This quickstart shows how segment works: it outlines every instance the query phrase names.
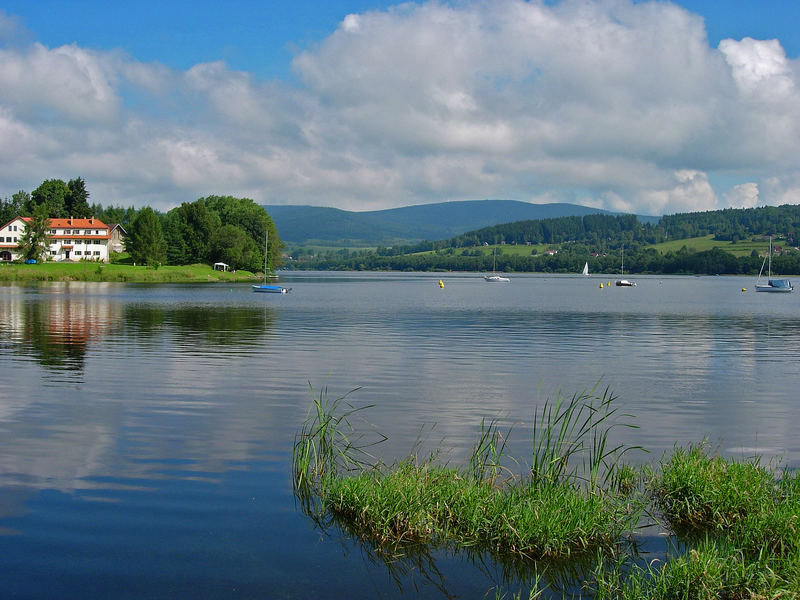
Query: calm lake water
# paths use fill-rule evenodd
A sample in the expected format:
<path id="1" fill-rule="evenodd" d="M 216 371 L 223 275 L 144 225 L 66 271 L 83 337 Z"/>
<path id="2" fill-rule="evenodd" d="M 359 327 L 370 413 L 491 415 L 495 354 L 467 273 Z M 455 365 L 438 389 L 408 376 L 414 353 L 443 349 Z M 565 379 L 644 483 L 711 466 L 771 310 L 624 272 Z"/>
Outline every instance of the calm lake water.
<path id="1" fill-rule="evenodd" d="M 794 468 L 800 465 L 799 386 L 800 294 L 756 294 L 751 279 L 720 277 L 637 277 L 637 288 L 598 287 L 604 277 L 514 275 L 510 284 L 488 284 L 475 274 L 354 274 L 288 273 L 281 281 L 294 290 L 284 296 L 253 294 L 249 285 L 137 285 L 82 283 L 0 285 L 0 595 L 4 598 L 482 598 L 497 586 L 514 591 L 516 582 L 504 580 L 501 568 L 474 557 L 437 552 L 432 562 L 400 563 L 388 568 L 368 550 L 332 531 L 319 531 L 296 507 L 291 493 L 290 456 L 293 439 L 314 394 L 349 395 L 355 403 L 375 405 L 364 413 L 373 427 L 390 438 L 378 451 L 386 459 L 406 457 L 421 436 L 424 446 L 442 446 L 448 459 L 457 464 L 472 445 L 483 417 L 513 427 L 509 452 L 525 465 L 534 408 L 559 391 L 566 397 L 598 385 L 611 390 L 639 428 L 618 430 L 619 441 L 645 446 L 650 454 L 629 455 L 634 462 L 656 462 L 675 445 L 708 440 L 726 454 L 739 457 L 757 454 Z"/>

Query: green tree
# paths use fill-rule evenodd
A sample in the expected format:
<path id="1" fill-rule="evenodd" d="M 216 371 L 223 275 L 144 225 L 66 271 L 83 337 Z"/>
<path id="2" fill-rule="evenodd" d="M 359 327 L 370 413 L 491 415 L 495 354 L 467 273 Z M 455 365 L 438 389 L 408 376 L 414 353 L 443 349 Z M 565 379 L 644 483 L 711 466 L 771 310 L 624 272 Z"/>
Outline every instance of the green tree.
<path id="1" fill-rule="evenodd" d="M 224 225 L 213 234 L 210 245 L 210 259 L 215 262 L 219 261 L 227 263 L 233 269 L 243 269 L 254 271 L 262 269 L 263 254 L 244 230 L 234 225 Z"/>
<path id="2" fill-rule="evenodd" d="M 210 260 L 210 241 L 213 235 L 221 226 L 221 222 L 217 213 L 209 209 L 202 201 L 198 200 L 192 203 L 184 203 L 167 214 L 166 242 L 168 259 L 170 264 L 189 264 L 206 262 Z"/>
<path id="3" fill-rule="evenodd" d="M 86 188 L 85 181 L 80 177 L 69 181 L 67 185 L 68 189 L 65 199 L 64 216 L 83 218 L 94 216 L 88 203 L 89 193 Z"/>
<path id="4" fill-rule="evenodd" d="M 273 269 L 281 265 L 282 250 L 285 246 L 279 236 L 272 220 L 263 207 L 255 203 L 252 199 L 227 196 L 210 196 L 198 199 L 219 216 L 222 225 L 234 225 L 245 231 L 259 249 L 261 256 L 259 269 L 263 268 L 263 255 L 265 228 L 268 232 L 269 242 L 269 264 Z"/>
<path id="5" fill-rule="evenodd" d="M 138 214 L 131 225 L 125 241 L 126 249 L 131 255 L 134 262 L 140 264 L 154 266 L 166 261 L 166 246 L 160 219 L 153 209 L 145 206 Z"/>
<path id="6" fill-rule="evenodd" d="M 0 201 L 0 225 L 4 225 L 16 217 L 21 215 L 26 202 L 30 202 L 30 195 L 21 189 L 9 198 L 8 197 Z"/>
<path id="7" fill-rule="evenodd" d="M 26 260 L 35 260 L 40 261 L 47 251 L 47 238 L 49 227 L 49 218 L 46 205 L 42 204 L 35 207 L 33 215 L 30 220 L 26 222 L 26 226 L 20 241 L 20 248 L 22 256 Z"/>
<path id="8" fill-rule="evenodd" d="M 45 181 L 31 193 L 30 201 L 24 206 L 24 212 L 26 216 L 32 216 L 36 207 L 42 205 L 46 206 L 48 216 L 52 218 L 67 217 L 71 215 L 65 213 L 66 205 L 66 198 L 69 193 L 69 189 L 67 185 L 63 180 L 57 179 L 51 179 Z"/>

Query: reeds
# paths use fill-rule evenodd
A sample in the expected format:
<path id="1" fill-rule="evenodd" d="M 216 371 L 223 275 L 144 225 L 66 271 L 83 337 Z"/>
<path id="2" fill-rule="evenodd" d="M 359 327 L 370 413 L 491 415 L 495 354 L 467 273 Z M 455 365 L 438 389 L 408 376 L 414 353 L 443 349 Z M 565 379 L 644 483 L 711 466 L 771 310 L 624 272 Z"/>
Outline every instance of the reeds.
<path id="1" fill-rule="evenodd" d="M 325 499 L 328 495 L 327 488 L 348 473 L 359 472 L 369 467 L 371 459 L 368 448 L 384 440 L 383 435 L 369 441 L 353 429 L 351 420 L 362 411 L 368 409 L 370 405 L 356 406 L 347 399 L 357 388 L 330 401 L 327 388 L 323 388 L 317 396 L 312 392 L 312 403 L 306 418 L 300 430 L 296 435 L 292 455 L 293 487 L 294 493 L 308 513 L 319 513 L 314 506 L 316 501 Z"/>
<path id="2" fill-rule="evenodd" d="M 608 432 L 613 425 L 613 395 L 580 394 L 565 403 L 560 397 L 551 405 L 547 403 L 534 431 L 534 466 L 529 477 L 515 476 L 503 462 L 509 432 L 502 434 L 496 420 L 481 423 L 478 440 L 464 469 L 448 467 L 414 456 L 390 466 L 369 463 L 362 440 L 355 443 L 350 419 L 366 407 L 355 407 L 343 397 L 329 402 L 325 391 L 314 397 L 310 414 L 296 437 L 293 454 L 294 490 L 307 512 L 313 512 L 317 519 L 326 513 L 361 538 L 385 546 L 407 543 L 453 544 L 528 558 L 567 557 L 598 547 L 611 549 L 636 521 L 630 504 L 616 502 L 599 488 L 599 473 L 613 474 L 625 447 L 606 448 Z M 571 459 L 585 452 L 588 456 L 582 468 L 570 465 Z"/>
<path id="3" fill-rule="evenodd" d="M 595 598 L 646 599 L 697 599 L 800 598 L 800 478 L 797 473 L 783 471 L 779 479 L 756 458 L 739 462 L 712 455 L 705 444 L 677 449 L 662 461 L 662 474 L 653 484 L 653 496 L 667 523 L 685 542 L 688 550 L 663 562 L 655 562 L 645 566 L 637 565 L 625 569 L 626 576 L 621 578 L 622 568 L 599 566 L 595 573 Z"/>
<path id="4" fill-rule="evenodd" d="M 482 422 L 473 452 L 463 469 L 435 463 L 436 454 L 423 461 L 414 455 L 389 466 L 374 460 L 368 449 L 386 438 L 378 433 L 369 440 L 354 430 L 350 421 L 369 406 L 355 406 L 346 395 L 329 402 L 325 389 L 314 398 L 307 420 L 296 436 L 293 454 L 294 489 L 304 511 L 324 528 L 333 525 L 358 538 L 391 564 L 405 556 L 430 554 L 415 549 L 445 548 L 490 555 L 499 563 L 560 564 L 581 558 L 579 582 L 587 596 L 605 600 L 740 600 L 762 598 L 800 598 L 800 475 L 768 469 L 756 459 L 736 462 L 712 454 L 704 444 L 677 449 L 662 459 L 658 475 L 648 467 L 637 470 L 622 461 L 626 454 L 640 447 L 609 442 L 616 427 L 630 427 L 628 415 L 618 414 L 613 393 L 586 392 L 545 402 L 535 413 L 530 467 L 517 476 L 507 467 L 506 446 L 510 431 L 502 433 L 496 420 Z M 635 544 L 625 545 L 651 500 L 649 513 L 681 540 L 664 561 L 643 562 L 635 553 Z M 546 587 L 538 566 L 534 596 Z"/>
<path id="5" fill-rule="evenodd" d="M 620 443 L 612 448 L 609 444 L 609 434 L 617 427 L 635 428 L 634 424 L 619 420 L 619 416 L 630 419 L 630 415 L 617 415 L 618 409 L 614 404 L 616 397 L 607 389 L 599 397 L 594 390 L 575 394 L 566 402 L 559 392 L 554 402 L 547 400 L 541 410 L 537 408 L 535 413 L 532 440 L 531 480 L 534 484 L 563 482 L 574 484 L 583 481 L 591 492 L 599 492 L 611 482 L 612 488 L 619 489 L 629 482 L 632 471 L 623 468 L 622 459 L 625 454 L 633 450 L 643 450 L 642 446 L 628 446 Z"/>

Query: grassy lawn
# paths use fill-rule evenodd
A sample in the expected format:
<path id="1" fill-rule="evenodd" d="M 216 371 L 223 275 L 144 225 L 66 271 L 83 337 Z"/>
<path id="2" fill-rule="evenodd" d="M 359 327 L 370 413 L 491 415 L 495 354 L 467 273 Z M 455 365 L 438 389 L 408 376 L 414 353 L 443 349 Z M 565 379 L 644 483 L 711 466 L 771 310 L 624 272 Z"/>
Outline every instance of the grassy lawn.
<path id="1" fill-rule="evenodd" d="M 253 273 L 246 271 L 229 272 L 215 271 L 209 266 L 200 264 L 180 266 L 162 266 L 158 268 L 120 264 L 108 264 L 88 262 L 68 263 L 45 262 L 40 264 L 5 264 L 0 267 L 0 281 L 95 281 L 128 282 L 183 282 L 187 283 L 204 282 L 232 282 L 251 281 L 257 278 Z"/>
<path id="2" fill-rule="evenodd" d="M 539 256 L 549 249 L 558 249 L 560 244 L 551 245 L 543 244 L 534 244 L 530 245 L 520 244 L 515 245 L 509 244 L 501 245 L 480 246 L 474 246 L 454 249 L 456 255 L 460 255 L 463 251 L 473 252 L 477 250 L 484 256 L 492 256 L 494 249 L 497 249 L 497 256 L 531 256 L 534 249 Z M 437 251 L 425 251 L 414 254 L 421 255 L 435 254 Z"/>
<path id="3" fill-rule="evenodd" d="M 659 253 L 664 254 L 670 251 L 677 252 L 684 246 L 697 252 L 710 250 L 714 248 L 719 248 L 737 257 L 748 256 L 755 250 L 761 255 L 765 255 L 768 251 L 769 243 L 766 239 L 762 241 L 743 240 L 736 243 L 725 241 L 715 241 L 713 235 L 707 236 L 675 240 L 653 245 L 652 248 L 656 249 Z"/>
<path id="4" fill-rule="evenodd" d="M 718 248 L 737 257 L 748 256 L 755 250 L 762 256 L 767 255 L 769 244 L 767 239 L 754 241 L 749 239 L 737 242 L 719 241 L 715 240 L 713 235 L 675 240 L 649 246 L 662 254 L 672 251 L 677 252 L 685 246 L 691 251 L 700 252 Z M 491 256 L 496 247 L 498 256 L 531 256 L 533 249 L 540 256 L 550 249 L 559 249 L 562 244 L 534 244 L 529 246 L 521 244 L 515 245 L 508 244 L 502 245 L 478 246 L 454 249 L 456 254 L 466 251 L 473 252 L 479 249 L 484 256 Z M 785 245 L 784 240 L 773 240 L 774 244 Z M 421 255 L 436 253 L 434 250 L 417 253 Z"/>

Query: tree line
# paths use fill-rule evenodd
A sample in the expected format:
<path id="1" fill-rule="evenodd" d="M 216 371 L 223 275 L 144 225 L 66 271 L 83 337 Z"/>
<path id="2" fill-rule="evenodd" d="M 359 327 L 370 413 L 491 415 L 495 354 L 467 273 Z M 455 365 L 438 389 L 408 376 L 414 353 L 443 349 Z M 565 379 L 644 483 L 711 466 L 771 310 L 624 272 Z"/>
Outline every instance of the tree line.
<path id="1" fill-rule="evenodd" d="M 760 270 L 764 258 L 755 253 L 740 258 L 720 249 L 694 252 L 686 248 L 661 254 L 648 246 L 670 240 L 712 235 L 718 240 L 736 242 L 755 237 L 774 236 L 784 238 L 788 246 L 794 246 L 797 231 L 800 226 L 800 205 L 779 206 L 686 213 L 665 216 L 655 223 L 642 223 L 633 215 L 590 215 L 523 221 L 481 228 L 449 239 L 395 247 L 379 247 L 374 251 L 332 251 L 291 266 L 337 270 L 421 270 L 486 271 L 492 269 L 492 254 L 480 248 L 485 245 L 548 245 L 559 251 L 555 255 L 509 253 L 497 255 L 497 269 L 510 272 L 578 272 L 588 260 L 592 272 L 619 273 L 624 247 L 626 272 L 673 274 L 753 274 Z M 788 251 L 773 259 L 774 271 L 783 273 L 800 273 L 800 253 Z"/>
<path id="2" fill-rule="evenodd" d="M 620 274 L 622 259 L 622 249 L 611 251 L 605 254 L 592 255 L 587 246 L 576 245 L 569 247 L 562 246 L 556 254 L 532 254 L 504 253 L 499 247 L 495 258 L 489 250 L 441 249 L 430 253 L 383 256 L 371 251 L 352 251 L 341 249 L 320 256 L 312 262 L 290 263 L 289 268 L 312 268 L 322 270 L 466 271 L 485 272 L 492 270 L 496 260 L 496 270 L 506 272 L 579 273 L 587 261 L 591 273 Z M 684 246 L 681 250 L 661 253 L 653 248 L 624 249 L 625 274 L 703 274 L 750 275 L 758 273 L 765 258 L 754 252 L 741 258 L 719 248 L 701 251 L 692 251 Z M 800 273 L 800 252 L 785 252 L 772 257 L 772 272 L 787 274 Z"/>
<path id="3" fill-rule="evenodd" d="M 6 223 L 18 216 L 31 217 L 21 242 L 24 258 L 35 258 L 46 240 L 49 218 L 97 218 L 109 225 L 122 224 L 126 231 L 125 247 L 133 263 L 152 266 L 223 262 L 235 269 L 262 271 L 265 261 L 265 232 L 268 232 L 269 244 L 268 268 L 273 269 L 281 265 L 283 244 L 272 220 L 262 206 L 250 199 L 227 196 L 210 196 L 185 203 L 164 213 L 147 206 L 140 209 L 89 204 L 89 194 L 84 180 L 79 177 L 66 182 L 55 179 L 46 180 L 30 194 L 22 190 L 0 200 L 0 222 Z"/>

